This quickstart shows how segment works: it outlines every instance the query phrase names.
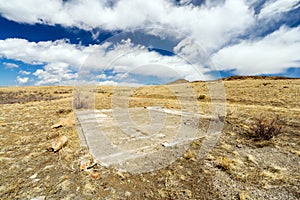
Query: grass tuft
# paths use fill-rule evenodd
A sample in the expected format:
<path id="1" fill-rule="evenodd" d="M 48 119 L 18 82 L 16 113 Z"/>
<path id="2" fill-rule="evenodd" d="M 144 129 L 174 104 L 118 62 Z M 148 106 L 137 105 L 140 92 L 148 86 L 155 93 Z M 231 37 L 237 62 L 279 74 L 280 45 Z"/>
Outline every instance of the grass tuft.
<path id="1" fill-rule="evenodd" d="M 229 172 L 233 169 L 233 165 L 232 160 L 228 159 L 230 158 L 224 157 L 218 157 L 216 160 L 217 167 L 224 170 L 224 171 Z"/>

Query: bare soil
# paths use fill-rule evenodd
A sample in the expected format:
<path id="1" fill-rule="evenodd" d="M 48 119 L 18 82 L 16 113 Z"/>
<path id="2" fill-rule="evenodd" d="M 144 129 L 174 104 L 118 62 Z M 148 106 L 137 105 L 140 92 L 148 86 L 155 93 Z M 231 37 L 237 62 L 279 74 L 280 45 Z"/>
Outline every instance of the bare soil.
<path id="1" fill-rule="evenodd" d="M 81 145 L 76 128 L 72 106 L 73 96 L 73 87 L 0 87 L 0 199 L 300 199 L 300 79 L 256 79 L 252 78 L 223 80 L 226 91 L 226 116 L 222 133 L 217 144 L 204 159 L 197 156 L 202 144 L 202 139 L 192 142 L 188 151 L 174 162 L 164 169 L 137 175 L 133 175 L 110 168 L 106 168 L 97 164 L 91 167 L 90 171 L 82 171 L 80 167 L 80 160 L 83 156 L 92 160 L 87 149 Z M 175 94 L 165 86 L 146 86 L 135 90 L 132 94 L 130 100 L 130 107 L 151 106 L 159 106 L 171 109 L 180 109 L 180 103 Z M 253 139 L 248 137 L 251 127 L 260 116 L 272 119 L 278 116 L 277 124 L 282 127 L 281 134 L 267 141 Z M 95 89 L 96 109 L 104 109 L 111 108 L 111 99 L 114 95 L 115 87 L 103 86 Z M 210 93 L 205 82 L 190 83 L 197 95 L 205 95 L 205 99 L 199 99 L 198 103 L 201 114 L 210 114 Z M 68 139 L 68 144 L 56 153 L 46 150 L 58 135 L 65 135 Z M 99 178 L 91 176 L 95 172 L 99 172 Z M 185 83 L 180 83 L 171 87 L 175 87 Z M 51 126 L 61 124 L 55 128 Z"/>

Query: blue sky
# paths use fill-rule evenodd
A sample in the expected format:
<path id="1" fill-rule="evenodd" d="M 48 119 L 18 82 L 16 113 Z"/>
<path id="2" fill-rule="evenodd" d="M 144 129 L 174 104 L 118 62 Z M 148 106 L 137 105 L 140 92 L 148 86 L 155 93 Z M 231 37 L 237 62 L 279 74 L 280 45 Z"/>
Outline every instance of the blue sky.
<path id="1" fill-rule="evenodd" d="M 42 5 L 34 0 L 12 0 L 8 1 L 0 0 L 0 86 L 27 85 L 54 85 L 93 84 L 107 85 L 124 84 L 156 84 L 170 82 L 180 78 L 184 78 L 190 81 L 199 80 L 209 80 L 232 75 L 278 75 L 300 78 L 300 0 L 160 0 L 147 1 L 133 0 L 121 0 L 117 1 L 105 0 L 90 0 L 86 1 L 70 0 L 45 0 Z"/>

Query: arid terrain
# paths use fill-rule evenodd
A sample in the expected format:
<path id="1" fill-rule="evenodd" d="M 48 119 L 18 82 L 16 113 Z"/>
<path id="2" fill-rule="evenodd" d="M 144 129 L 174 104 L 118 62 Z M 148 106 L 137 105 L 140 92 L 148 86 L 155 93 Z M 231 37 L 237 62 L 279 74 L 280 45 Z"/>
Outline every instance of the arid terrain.
<path id="1" fill-rule="evenodd" d="M 203 159 L 197 156 L 203 140 L 201 139 L 192 142 L 188 151 L 167 167 L 156 171 L 134 175 L 124 172 L 120 172 L 113 168 L 107 168 L 97 164 L 92 166 L 89 170 L 83 171 L 80 166 L 80 160 L 84 157 L 92 160 L 86 147 L 82 147 L 77 132 L 73 109 L 73 87 L 62 86 L 0 87 L 0 199 L 180 199 L 270 199 L 295 200 L 300 199 L 300 79 L 283 79 L 256 77 L 235 77 L 223 80 L 226 93 L 226 115 L 221 135 L 213 149 Z M 130 107 L 156 106 L 177 110 L 181 108 L 180 102 L 172 92 L 164 85 L 158 86 L 147 86 L 138 88 L 132 93 L 129 103 Z M 210 94 L 206 82 L 194 82 L 190 84 L 199 97 L 197 101 L 200 114 L 210 114 Z M 95 91 L 96 109 L 111 109 L 111 100 L 116 90 L 113 86 L 99 86 Z M 277 133 L 270 138 L 255 134 L 255 128 L 261 118 L 274 123 L 261 124 L 267 129 L 272 126 Z M 68 138 L 68 142 L 62 149 L 55 153 L 46 149 L 60 135 L 64 135 Z M 171 87 L 181 87 L 182 83 L 174 82 Z M 95 176 L 95 172 L 99 173 L 99 177 Z"/>

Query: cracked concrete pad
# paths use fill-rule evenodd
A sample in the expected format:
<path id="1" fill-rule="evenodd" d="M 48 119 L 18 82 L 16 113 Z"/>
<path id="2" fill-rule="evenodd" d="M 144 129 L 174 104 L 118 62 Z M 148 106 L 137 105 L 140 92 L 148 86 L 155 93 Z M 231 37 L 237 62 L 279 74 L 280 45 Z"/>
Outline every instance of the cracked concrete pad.
<path id="1" fill-rule="evenodd" d="M 213 117 L 197 114 L 165 109 L 158 107 L 138 107 L 125 109 L 121 108 L 116 109 L 96 110 L 77 110 L 76 113 L 78 125 L 78 132 L 83 144 L 87 146 L 95 160 L 104 166 L 112 166 L 122 171 L 126 171 L 134 174 L 156 170 L 167 166 L 183 154 L 189 146 L 191 141 L 205 136 L 205 130 L 199 128 L 199 118 L 211 119 Z"/>

